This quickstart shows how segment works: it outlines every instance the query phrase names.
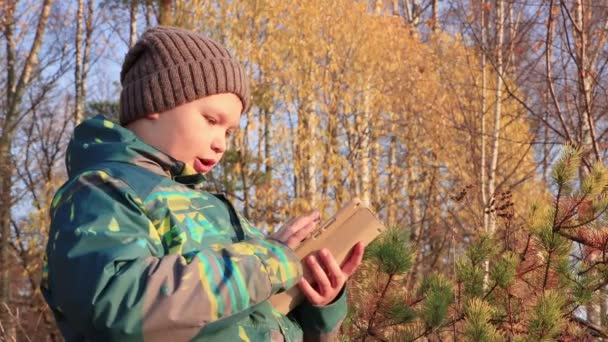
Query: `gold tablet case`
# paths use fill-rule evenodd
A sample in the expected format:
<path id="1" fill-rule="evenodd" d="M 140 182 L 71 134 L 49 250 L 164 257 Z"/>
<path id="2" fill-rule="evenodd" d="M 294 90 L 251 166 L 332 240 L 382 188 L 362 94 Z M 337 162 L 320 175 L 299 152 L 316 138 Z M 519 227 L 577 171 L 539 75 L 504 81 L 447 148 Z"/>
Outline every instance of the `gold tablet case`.
<path id="1" fill-rule="evenodd" d="M 359 241 L 366 245 L 376 238 L 379 234 L 385 230 L 385 226 L 380 222 L 372 211 L 357 198 L 355 198 L 338 211 L 334 216 L 322 224 L 319 229 L 312 233 L 310 238 L 303 241 L 295 251 L 301 261 L 311 253 L 323 248 L 328 248 L 340 265 L 345 261 L 351 248 Z M 276 310 L 284 314 L 292 310 L 304 300 L 304 296 L 297 285 L 286 291 L 272 296 L 269 300 Z M 303 276 L 312 283 L 313 278 L 305 265 L 303 263 Z"/>

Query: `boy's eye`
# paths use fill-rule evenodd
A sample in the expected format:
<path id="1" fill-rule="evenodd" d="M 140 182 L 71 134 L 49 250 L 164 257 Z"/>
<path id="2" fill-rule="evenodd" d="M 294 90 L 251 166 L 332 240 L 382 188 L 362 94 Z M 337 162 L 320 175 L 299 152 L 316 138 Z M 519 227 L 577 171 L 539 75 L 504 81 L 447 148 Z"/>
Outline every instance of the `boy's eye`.
<path id="1" fill-rule="evenodd" d="M 229 138 L 233 136 L 234 135 L 234 131 L 232 130 L 227 130 L 225 134 L 226 138 Z"/>
<path id="2" fill-rule="evenodd" d="M 217 124 L 217 120 L 214 118 L 209 116 L 205 116 L 205 117 L 209 124 L 213 125 Z"/>

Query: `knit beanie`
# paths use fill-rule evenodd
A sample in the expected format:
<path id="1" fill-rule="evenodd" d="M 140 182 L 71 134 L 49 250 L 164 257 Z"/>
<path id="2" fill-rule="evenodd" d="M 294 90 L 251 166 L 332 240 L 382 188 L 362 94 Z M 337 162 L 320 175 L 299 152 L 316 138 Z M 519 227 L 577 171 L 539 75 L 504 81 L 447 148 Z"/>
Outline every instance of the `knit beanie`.
<path id="1" fill-rule="evenodd" d="M 176 27 L 158 26 L 146 31 L 132 48 L 128 52 L 123 62 L 120 78 L 122 89 L 120 97 L 120 122 L 123 126 L 150 113 L 157 113 L 172 109 L 178 106 L 206 96 L 222 93 L 233 93 L 239 97 L 243 105 L 243 112 L 247 111 L 249 104 L 249 87 L 244 70 L 231 56 L 227 49 L 204 35 Z"/>

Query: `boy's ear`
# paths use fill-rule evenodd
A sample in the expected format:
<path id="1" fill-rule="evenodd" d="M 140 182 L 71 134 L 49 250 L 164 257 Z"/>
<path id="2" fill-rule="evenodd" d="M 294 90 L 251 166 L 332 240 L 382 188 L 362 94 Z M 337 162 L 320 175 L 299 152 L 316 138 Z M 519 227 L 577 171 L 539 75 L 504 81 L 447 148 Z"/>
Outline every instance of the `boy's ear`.
<path id="1" fill-rule="evenodd" d="M 159 115 L 161 114 L 158 113 L 150 113 L 145 116 L 146 119 L 151 120 L 157 120 L 159 119 Z"/>

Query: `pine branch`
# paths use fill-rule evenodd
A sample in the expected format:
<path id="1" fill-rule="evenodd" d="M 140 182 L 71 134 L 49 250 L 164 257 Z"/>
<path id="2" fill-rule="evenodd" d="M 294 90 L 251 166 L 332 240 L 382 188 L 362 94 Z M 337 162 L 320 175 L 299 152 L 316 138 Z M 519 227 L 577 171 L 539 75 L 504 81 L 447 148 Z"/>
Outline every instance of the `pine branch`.
<path id="1" fill-rule="evenodd" d="M 547 285 L 549 272 L 550 269 L 551 259 L 553 252 L 552 250 L 547 252 L 549 253 L 548 256 L 547 261 L 545 269 L 543 285 L 542 290 L 544 291 Z"/>
<path id="2" fill-rule="evenodd" d="M 432 333 L 432 329 L 430 328 L 426 328 L 423 332 L 414 338 L 413 341 L 415 341 L 430 333 Z"/>
<path id="3" fill-rule="evenodd" d="M 511 303 L 511 298 L 512 296 L 508 290 L 507 293 L 507 309 L 509 328 L 511 336 L 510 337 L 516 336 L 515 335 L 513 328 L 514 325 L 513 318 Z"/>
<path id="4" fill-rule="evenodd" d="M 571 226 L 564 226 L 561 228 L 568 229 L 579 228 L 599 219 L 600 215 L 601 216 L 608 211 L 608 207 L 606 207 L 596 215 L 590 219 L 583 223 L 581 223 Z"/>
<path id="5" fill-rule="evenodd" d="M 603 264 L 607 264 L 606 260 L 601 260 L 603 261 L 599 261 L 595 262 L 592 264 L 586 269 L 578 272 L 577 275 L 581 276 L 593 270 L 598 266 Z"/>
<path id="6" fill-rule="evenodd" d="M 607 285 L 608 285 L 608 279 L 605 280 L 601 282 L 592 289 L 591 292 L 594 292 L 599 290 Z"/>
<path id="7" fill-rule="evenodd" d="M 392 322 L 390 323 L 378 326 L 375 328 L 382 329 L 383 329 L 399 325 L 408 323 L 408 321 L 403 320 L 401 321 Z"/>
<path id="8" fill-rule="evenodd" d="M 556 194 L 555 212 L 553 220 L 553 223 L 552 230 L 556 231 L 555 230 L 557 226 L 557 220 L 559 209 L 560 200 L 561 200 L 562 187 L 560 186 L 558 189 L 557 196 Z"/>
<path id="9" fill-rule="evenodd" d="M 499 283 L 495 282 L 492 288 L 484 295 L 483 300 L 486 300 L 489 295 L 495 290 L 498 285 L 498 284 Z"/>
<path id="10" fill-rule="evenodd" d="M 594 292 L 608 285 L 608 279 L 601 282 L 593 288 L 588 290 L 591 292 Z M 566 316 L 569 317 L 574 317 L 573 314 L 580 306 L 580 304 L 576 304 L 567 314 Z M 568 301 L 564 304 L 564 308 L 575 303 L 574 299 L 571 298 L 567 300 Z"/>
<path id="11" fill-rule="evenodd" d="M 531 239 L 532 235 L 529 233 L 528 232 L 528 236 L 527 240 L 526 245 L 523 251 L 520 255 L 520 261 L 524 261 L 526 259 L 526 255 L 530 246 Z"/>
<path id="12" fill-rule="evenodd" d="M 443 324 L 439 326 L 434 330 L 427 328 L 424 333 L 421 334 L 412 340 L 415 340 L 424 336 L 427 334 L 431 333 L 434 331 L 436 331 L 446 326 L 449 326 L 455 324 L 460 321 L 464 319 L 465 317 L 464 313 L 461 313 L 459 316 L 454 318 L 450 321 Z"/>
<path id="13" fill-rule="evenodd" d="M 608 335 L 602 328 L 602 327 L 596 325 L 588 321 L 583 319 L 576 316 L 572 316 L 571 321 L 579 325 L 587 331 L 594 337 L 599 338 L 608 339 Z"/>
<path id="14" fill-rule="evenodd" d="M 395 274 L 390 274 L 386 284 L 385 285 L 383 289 L 380 297 L 377 302 L 374 310 L 370 318 L 366 332 L 366 336 L 364 336 L 363 341 L 365 341 L 367 335 L 376 337 L 375 334 L 372 334 L 372 330 L 374 327 L 374 321 L 380 306 L 380 305 L 385 297 L 389 287 L 393 279 L 394 275 Z"/>
<path id="15" fill-rule="evenodd" d="M 573 241 L 589 247 L 596 248 L 598 248 L 596 246 L 589 244 L 589 241 L 587 241 L 576 236 L 566 233 L 562 231 L 558 231 L 558 235 L 559 234 L 563 237 L 564 237 Z"/>

